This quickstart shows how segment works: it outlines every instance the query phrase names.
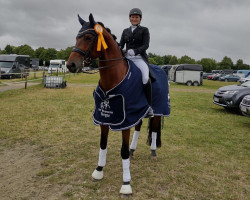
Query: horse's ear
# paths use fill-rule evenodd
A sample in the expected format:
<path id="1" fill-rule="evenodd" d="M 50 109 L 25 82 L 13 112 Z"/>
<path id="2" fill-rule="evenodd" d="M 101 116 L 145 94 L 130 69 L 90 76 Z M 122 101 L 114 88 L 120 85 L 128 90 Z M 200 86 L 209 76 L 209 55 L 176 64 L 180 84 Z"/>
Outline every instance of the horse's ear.
<path id="1" fill-rule="evenodd" d="M 85 22 L 79 15 L 78 13 L 78 18 L 81 25 L 82 25 L 82 27 Z"/>
<path id="2" fill-rule="evenodd" d="M 96 23 L 92 14 L 93 13 L 90 13 L 89 18 L 90 23 L 93 28 Z"/>

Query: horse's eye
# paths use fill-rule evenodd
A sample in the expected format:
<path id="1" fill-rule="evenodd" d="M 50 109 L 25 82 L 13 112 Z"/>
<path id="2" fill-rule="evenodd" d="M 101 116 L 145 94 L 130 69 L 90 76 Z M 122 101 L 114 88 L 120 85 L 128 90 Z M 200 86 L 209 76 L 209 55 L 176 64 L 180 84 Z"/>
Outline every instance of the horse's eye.
<path id="1" fill-rule="evenodd" d="M 91 37 L 90 36 L 86 36 L 85 39 L 86 41 L 90 41 L 91 39 Z"/>

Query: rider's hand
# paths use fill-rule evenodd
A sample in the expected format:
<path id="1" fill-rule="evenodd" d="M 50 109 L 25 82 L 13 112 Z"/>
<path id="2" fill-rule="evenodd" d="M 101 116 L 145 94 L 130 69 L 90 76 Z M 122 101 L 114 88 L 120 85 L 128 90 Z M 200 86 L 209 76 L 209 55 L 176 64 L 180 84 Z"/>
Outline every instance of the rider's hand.
<path id="1" fill-rule="evenodd" d="M 135 56 L 135 53 L 133 49 L 130 49 L 127 51 L 128 55 L 133 56 Z"/>

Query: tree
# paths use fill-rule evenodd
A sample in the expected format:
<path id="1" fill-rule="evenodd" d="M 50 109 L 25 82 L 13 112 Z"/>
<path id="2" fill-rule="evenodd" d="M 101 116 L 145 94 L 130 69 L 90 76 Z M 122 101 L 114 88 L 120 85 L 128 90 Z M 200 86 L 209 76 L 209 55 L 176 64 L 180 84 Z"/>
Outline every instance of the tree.
<path id="1" fill-rule="evenodd" d="M 233 63 L 231 59 L 232 58 L 230 58 L 226 56 L 225 56 L 221 62 L 220 63 L 220 68 L 223 69 L 232 69 L 233 67 Z"/>
<path id="2" fill-rule="evenodd" d="M 149 64 L 157 65 L 157 63 L 153 57 L 150 57 L 148 58 Z"/>
<path id="3" fill-rule="evenodd" d="M 15 47 L 8 44 L 9 45 L 6 45 L 5 49 L 4 49 L 6 54 L 14 54 L 15 52 Z"/>
<path id="4" fill-rule="evenodd" d="M 44 62 L 45 60 L 45 65 L 49 65 L 49 61 L 57 58 L 57 50 L 54 48 L 48 48 L 50 49 L 45 49 L 40 55 L 39 59 L 43 60 Z"/>
<path id="5" fill-rule="evenodd" d="M 246 64 L 244 64 L 242 59 L 238 59 L 236 63 L 237 64 L 233 66 L 234 68 L 232 69 L 237 70 L 239 70 L 244 69 L 242 70 L 246 69 L 246 70 L 250 69 L 250 66 Z"/>
<path id="6" fill-rule="evenodd" d="M 186 55 L 182 56 L 179 60 L 178 58 L 178 64 L 195 64 L 196 63 L 195 60 L 190 57 Z"/>
<path id="7" fill-rule="evenodd" d="M 203 70 L 206 72 L 210 72 L 215 69 L 216 69 L 217 63 L 214 59 L 210 58 L 202 58 L 201 60 L 196 63 L 203 65 L 201 66 L 203 66 Z"/>
<path id="8" fill-rule="evenodd" d="M 168 65 L 171 59 L 172 55 L 166 55 L 162 57 L 163 61 L 164 66 L 165 65 Z"/>
<path id="9" fill-rule="evenodd" d="M 18 46 L 16 49 L 16 53 L 19 55 L 28 55 L 32 58 L 36 57 L 35 56 L 35 51 L 32 49 L 33 48 L 26 44 L 24 45 Z"/>
<path id="10" fill-rule="evenodd" d="M 170 65 L 176 65 L 178 62 L 178 60 L 176 56 L 172 56 L 169 62 Z"/>

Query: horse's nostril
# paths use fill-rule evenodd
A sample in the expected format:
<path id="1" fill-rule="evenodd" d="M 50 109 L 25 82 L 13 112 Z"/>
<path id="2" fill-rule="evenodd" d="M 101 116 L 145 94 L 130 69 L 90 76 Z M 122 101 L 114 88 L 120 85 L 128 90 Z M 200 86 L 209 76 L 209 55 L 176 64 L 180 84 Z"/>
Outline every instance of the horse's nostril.
<path id="1" fill-rule="evenodd" d="M 75 73 L 77 70 L 76 66 L 74 62 L 69 62 L 71 63 L 67 64 L 67 68 L 68 68 L 70 72 Z"/>

